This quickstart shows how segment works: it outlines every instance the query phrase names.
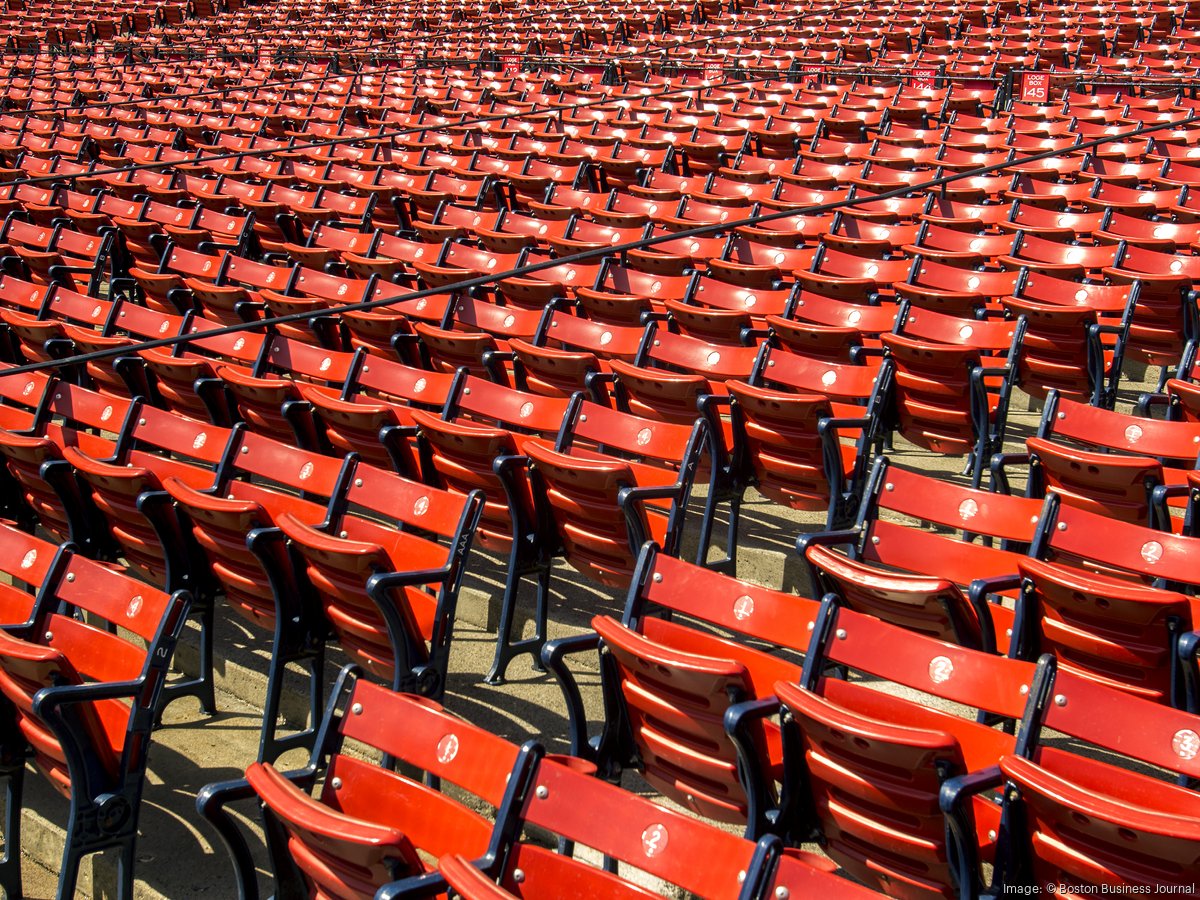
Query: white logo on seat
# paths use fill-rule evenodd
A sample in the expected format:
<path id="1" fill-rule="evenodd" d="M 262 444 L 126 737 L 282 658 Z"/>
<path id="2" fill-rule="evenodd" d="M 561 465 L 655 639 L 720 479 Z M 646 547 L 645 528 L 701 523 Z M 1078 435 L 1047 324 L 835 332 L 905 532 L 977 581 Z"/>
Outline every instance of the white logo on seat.
<path id="1" fill-rule="evenodd" d="M 447 764 L 455 759 L 459 750 L 459 740 L 455 734 L 450 733 L 443 736 L 439 741 L 437 745 L 437 758 L 440 763 Z"/>
<path id="2" fill-rule="evenodd" d="M 1124 433 L 1126 439 L 1130 444 L 1137 443 L 1143 435 L 1143 429 L 1137 425 L 1131 424 L 1126 429 Z"/>
<path id="3" fill-rule="evenodd" d="M 1160 542 L 1152 540 L 1147 542 L 1141 547 L 1140 554 L 1144 561 L 1150 564 L 1156 564 L 1161 560 L 1164 548 Z"/>
<path id="4" fill-rule="evenodd" d="M 663 852 L 668 844 L 669 836 L 667 829 L 659 822 L 646 828 L 641 837 L 643 850 L 646 856 L 651 858 Z"/>
<path id="5" fill-rule="evenodd" d="M 204 432 L 199 432 L 194 438 L 192 445 L 193 449 L 198 450 L 202 448 L 206 444 L 207 438 L 207 434 Z"/>
<path id="6" fill-rule="evenodd" d="M 143 597 L 140 595 L 135 595 L 130 601 L 127 607 L 126 614 L 128 618 L 134 618 L 142 608 L 143 602 Z"/>
<path id="7" fill-rule="evenodd" d="M 649 427 L 645 427 L 638 432 L 636 438 L 638 445 L 643 446 L 649 443 L 653 435 L 653 430 Z"/>
<path id="8" fill-rule="evenodd" d="M 310 462 L 306 462 L 300 470 L 298 477 L 301 480 L 307 480 L 313 474 L 314 468 L 313 464 Z"/>
<path id="9" fill-rule="evenodd" d="M 1172 739 L 1172 749 L 1181 759 L 1192 760 L 1200 751 L 1200 735 L 1190 729 L 1183 729 L 1176 732 Z"/>
<path id="10" fill-rule="evenodd" d="M 958 513 L 961 519 L 968 520 L 978 514 L 978 503 L 974 500 L 969 498 L 962 501 L 958 508 Z"/>
<path id="11" fill-rule="evenodd" d="M 733 613 L 736 619 L 743 621 L 753 615 L 754 609 L 754 602 L 752 597 L 745 595 L 736 599 L 733 605 Z"/>
<path id="12" fill-rule="evenodd" d="M 112 416 L 113 410 L 112 405 L 104 407 L 101 413 L 100 418 L 101 421 L 106 421 Z"/>
<path id="13" fill-rule="evenodd" d="M 930 661 L 929 668 L 929 676 L 932 682 L 936 684 L 942 684 L 949 680 L 954 674 L 954 666 L 952 661 L 946 656 L 937 656 Z"/>
<path id="14" fill-rule="evenodd" d="M 38 554 L 36 549 L 30 549 L 23 557 L 20 566 L 23 569 L 28 569 L 32 567 L 36 560 Z"/>

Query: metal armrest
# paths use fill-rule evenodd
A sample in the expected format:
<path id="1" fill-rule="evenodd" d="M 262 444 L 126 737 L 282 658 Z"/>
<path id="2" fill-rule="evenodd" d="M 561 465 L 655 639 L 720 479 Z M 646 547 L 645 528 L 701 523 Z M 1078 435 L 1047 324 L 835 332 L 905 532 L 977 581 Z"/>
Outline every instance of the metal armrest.
<path id="1" fill-rule="evenodd" d="M 1003 774 L 997 765 L 950 779 L 942 784 L 939 795 L 939 804 L 944 814 L 946 823 L 948 861 L 958 887 L 960 898 L 978 897 L 980 879 L 976 850 L 978 843 L 972 819 L 963 808 L 963 802 L 970 797 L 987 790 L 999 787 L 1003 781 Z"/>
<path id="2" fill-rule="evenodd" d="M 770 811 L 772 791 L 761 765 L 761 748 L 756 745 L 748 731 L 748 726 L 777 714 L 781 708 L 780 701 L 773 695 L 768 697 L 745 701 L 731 705 L 725 712 L 723 723 L 726 733 L 734 744 L 738 754 L 740 774 L 748 801 L 746 838 L 756 841 L 770 825 Z"/>
<path id="3" fill-rule="evenodd" d="M 1030 458 L 1030 453 L 996 453 L 991 458 L 989 466 L 991 477 L 991 487 L 993 492 L 1007 494 L 1011 494 L 1011 490 L 1005 470 L 1008 466 L 1021 465 L 1028 465 Z"/>
<path id="4" fill-rule="evenodd" d="M 843 544 L 857 545 L 861 537 L 861 531 L 857 528 L 826 531 L 809 534 L 801 534 L 796 540 L 796 548 L 802 557 L 805 553 L 809 545 L 833 546 Z"/>
<path id="5" fill-rule="evenodd" d="M 565 658 L 570 655 L 599 649 L 600 639 L 598 634 L 592 632 L 546 642 L 541 651 L 541 661 L 546 670 L 553 674 L 562 691 L 568 714 L 568 731 L 571 755 L 594 761 L 596 756 L 587 734 L 586 712 L 581 693 L 574 675 L 565 664 Z"/>

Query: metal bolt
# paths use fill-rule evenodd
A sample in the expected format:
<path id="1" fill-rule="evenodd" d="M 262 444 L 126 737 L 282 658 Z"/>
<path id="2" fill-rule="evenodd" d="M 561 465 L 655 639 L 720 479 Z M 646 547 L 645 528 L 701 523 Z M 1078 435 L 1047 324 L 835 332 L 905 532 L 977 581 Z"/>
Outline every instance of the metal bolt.
<path id="1" fill-rule="evenodd" d="M 361 478 L 357 479 L 355 479 L 354 486 L 356 487 L 360 487 L 360 489 L 363 485 L 363 482 Z"/>
<path id="2" fill-rule="evenodd" d="M 995 841 L 997 836 L 996 830 L 989 830 L 988 837 L 990 841 Z"/>
<path id="3" fill-rule="evenodd" d="M 464 389 L 464 394 L 466 395 L 470 395 L 471 391 L 469 387 Z"/>
<path id="4" fill-rule="evenodd" d="M 140 418 L 138 422 L 139 426 L 145 426 L 146 424 L 146 419 L 144 418 Z"/>
<path id="5" fill-rule="evenodd" d="M 1056 694 L 1054 698 L 1055 704 L 1060 707 L 1063 707 L 1067 705 L 1067 697 L 1063 694 Z"/>
<path id="6" fill-rule="evenodd" d="M 76 577 L 75 573 L 68 573 L 65 579 L 69 582 L 75 582 Z"/>
<path id="7" fill-rule="evenodd" d="M 240 450 L 241 454 L 248 454 L 249 450 L 249 448 L 245 446 L 242 446 Z"/>
<path id="8" fill-rule="evenodd" d="M 339 537 L 343 539 L 349 538 L 348 537 L 348 532 L 344 530 L 339 532 Z"/>
<path id="9" fill-rule="evenodd" d="M 873 544 L 877 545 L 880 541 L 879 537 L 877 536 L 872 536 L 871 539 L 872 544 Z"/>
<path id="10" fill-rule="evenodd" d="M 584 414 L 580 416 L 580 421 L 582 422 L 586 422 L 587 420 L 587 416 L 588 415 Z"/>
<path id="11" fill-rule="evenodd" d="M 363 707 L 361 703 L 354 703 L 351 709 L 352 713 L 356 715 L 361 715 L 363 711 Z"/>
<path id="12" fill-rule="evenodd" d="M 888 491 L 894 491 L 894 483 L 885 483 L 885 490 Z"/>
<path id="13" fill-rule="evenodd" d="M 47 642 L 53 641 L 54 635 L 52 631 L 47 631 L 44 637 Z"/>
<path id="14" fill-rule="evenodd" d="M 525 874 L 522 870 L 518 868 L 513 871 L 512 876 L 514 882 L 518 883 L 522 883 L 525 879 Z"/>
<path id="15" fill-rule="evenodd" d="M 334 777 L 330 782 L 333 789 L 337 790 L 342 787 L 342 780 L 338 777 Z"/>
<path id="16" fill-rule="evenodd" d="M 835 636 L 840 640 L 845 640 L 847 636 L 847 633 L 845 629 L 837 629 Z"/>
<path id="17" fill-rule="evenodd" d="M 663 577 L 662 576 L 662 572 L 654 572 L 654 584 L 662 584 Z"/>
<path id="18" fill-rule="evenodd" d="M 779 900 L 788 900 L 790 893 L 787 887 L 783 886 L 779 886 L 775 889 L 774 896 Z"/>
<path id="19" fill-rule="evenodd" d="M 1024 696 L 1029 693 L 1029 685 L 1022 684 L 1019 689 L 1019 693 Z"/>
<path id="20" fill-rule="evenodd" d="M 549 794 L 549 791 L 547 787 L 543 785 L 537 787 L 535 793 L 536 797 L 543 800 L 548 798 Z"/>
<path id="21" fill-rule="evenodd" d="M 1059 522 L 1057 525 L 1057 529 L 1060 531 L 1067 531 L 1067 523 L 1063 522 Z"/>
<path id="22" fill-rule="evenodd" d="M 746 873 L 743 869 L 737 873 L 737 880 L 739 884 L 744 883 L 746 877 Z"/>

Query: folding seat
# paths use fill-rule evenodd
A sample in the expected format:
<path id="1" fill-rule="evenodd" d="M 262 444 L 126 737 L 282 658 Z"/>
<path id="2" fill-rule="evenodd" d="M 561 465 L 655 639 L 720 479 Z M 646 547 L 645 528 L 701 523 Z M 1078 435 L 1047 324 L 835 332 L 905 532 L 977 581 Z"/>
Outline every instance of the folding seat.
<path id="1" fill-rule="evenodd" d="M 883 347 L 895 365 L 896 430 L 906 439 L 920 447 L 937 453 L 968 457 L 967 469 L 978 486 L 988 459 L 1002 448 L 1014 372 L 1015 348 L 1006 357 L 1003 366 L 990 366 L 978 346 L 967 344 L 954 345 L 896 334 L 881 335 Z"/>
<path id="2" fill-rule="evenodd" d="M 1113 209 L 1106 218 L 1101 229 L 1093 233 L 1094 238 L 1105 243 L 1118 244 L 1122 242 L 1154 251 L 1174 253 L 1182 246 L 1186 247 L 1200 239 L 1200 222 L 1148 220 Z"/>
<path id="3" fill-rule="evenodd" d="M 58 284 L 96 296 L 101 285 L 111 271 L 112 238 L 110 234 L 91 235 L 58 226 L 53 229 L 44 244 L 24 243 L 21 237 L 25 230 L 17 228 L 21 223 L 14 220 L 7 223 L 4 232 L 4 240 L 10 242 L 17 261 L 2 263 L 7 269 L 16 268 L 25 279 L 44 284 Z M 41 226 L 31 226 L 40 230 Z"/>
<path id="4" fill-rule="evenodd" d="M 683 275 L 669 275 L 645 271 L 632 265 L 625 265 L 610 256 L 601 261 L 596 281 L 591 285 L 582 285 L 574 289 L 574 296 L 589 318 L 614 324 L 627 325 L 639 325 L 646 313 L 665 313 L 664 301 L 683 299 L 692 289 L 692 277 Z M 502 289 L 508 285 L 504 281 Z"/>
<path id="5" fill-rule="evenodd" d="M 795 269 L 794 274 L 802 289 L 844 301 L 862 303 L 877 303 L 881 297 L 893 296 L 892 287 L 906 280 L 914 266 L 914 260 L 902 257 L 894 259 L 866 258 L 831 248 L 820 247 L 808 270 Z"/>
<path id="6" fill-rule="evenodd" d="M 169 246 L 164 249 L 162 261 L 157 270 L 153 272 L 134 266 L 129 269 L 129 281 L 115 279 L 111 287 L 114 293 L 132 296 L 135 285 L 145 305 L 158 311 L 173 314 L 183 314 L 198 307 L 191 291 L 193 284 L 203 290 L 213 287 L 221 276 L 229 258 L 227 254 L 211 255 Z"/>
<path id="7" fill-rule="evenodd" d="M 446 241 L 436 259 L 428 261 L 415 261 L 412 269 L 418 274 L 425 285 L 441 288 L 466 280 L 501 273 L 523 265 L 523 253 L 502 254 L 470 246 L 460 241 Z"/>
<path id="8" fill-rule="evenodd" d="M 986 234 L 955 227 L 947 227 L 927 220 L 923 222 L 914 239 L 898 248 L 913 256 L 920 255 L 922 259 L 964 268 L 982 268 L 991 263 L 994 258 L 1011 252 L 1014 239 L 1010 234 Z"/>
<path id="9" fill-rule="evenodd" d="M 544 639 L 551 563 L 560 546 L 550 529 L 544 495 L 531 486 L 526 449 L 534 435 L 553 440 L 574 408 L 563 398 L 521 392 L 458 372 L 440 416 L 417 409 L 410 414 L 418 429 L 418 444 L 424 481 L 464 496 L 477 489 L 484 491 L 485 503 L 476 537 L 482 550 L 508 559 L 495 661 L 486 678 L 491 683 L 501 682 L 511 657 L 527 651 L 536 655 Z M 523 579 L 535 579 L 537 617 L 534 637 L 512 642 L 510 634 Z"/>
<path id="10" fill-rule="evenodd" d="M 1019 718 L 1043 668 L 908 632 L 839 604 L 833 595 L 823 601 L 800 682 L 778 681 L 774 690 L 786 713 L 783 735 L 785 794 L 796 793 L 789 801 L 807 814 L 824 851 L 851 875 L 892 896 L 952 896 L 957 885 L 976 887 L 982 879 L 983 863 L 990 863 L 999 819 L 996 806 L 980 796 L 962 812 L 977 839 L 956 847 L 949 846 L 939 799 L 943 784 L 953 778 L 968 778 L 991 770 L 1017 746 L 1013 734 L 945 709 L 946 701 L 1012 721 Z M 940 699 L 937 706 L 833 675 L 833 665 Z"/>
<path id="11" fill-rule="evenodd" d="M 175 343 L 170 349 L 159 347 L 135 350 L 137 361 L 122 359 L 123 367 L 122 375 L 128 380 L 137 375 L 136 366 L 140 364 L 150 379 L 152 398 L 167 408 L 196 419 L 207 419 L 218 425 L 229 426 L 236 420 L 236 411 L 232 406 L 216 371 L 217 366 L 222 364 L 241 367 L 248 372 L 260 358 L 266 338 L 260 333 L 242 331 L 207 337 L 200 334 L 222 327 L 217 323 L 195 315 L 186 319 L 183 331 L 192 336 L 188 341 Z"/>
<path id="12" fill-rule="evenodd" d="M 80 863 L 85 856 L 112 848 L 119 852 L 117 896 L 132 898 L 138 822 L 152 728 L 160 708 L 160 698 L 177 638 L 182 630 L 190 599 L 184 591 L 170 595 L 67 550 L 52 563 L 28 623 L 0 631 L 0 689 L 14 709 L 13 755 L 2 773 L 6 781 L 5 837 L 11 849 L 4 858 L 0 879 L 9 896 L 21 896 L 20 826 L 25 758 L 29 757 L 54 788 L 71 801 L 59 879 L 59 896 L 74 896 Z"/>
<path id="13" fill-rule="evenodd" d="M 1002 757 L 997 768 L 983 776 L 954 778 L 945 787 L 942 800 L 954 848 L 975 843 L 974 828 L 962 811 L 993 788 L 1002 787 L 1001 819 L 991 886 L 998 893 L 1041 882 L 1070 884 L 1083 889 L 1121 888 L 1141 892 L 1187 890 L 1197 870 L 1194 851 L 1200 829 L 1191 811 L 1194 791 L 1162 780 L 1158 772 L 1178 773 L 1180 784 L 1194 780 L 1196 767 L 1187 744 L 1195 728 L 1195 716 L 1123 694 L 1060 667 L 1049 669 L 1032 688 L 1031 701 L 1021 726 L 1022 738 L 1015 751 Z M 1113 722 L 1136 723 L 1135 727 L 1112 729 Z M 1071 743 L 1062 745 L 1052 738 L 1065 735 Z"/>
<path id="14" fill-rule="evenodd" d="M 933 194 L 928 198 L 926 207 L 918 216 L 918 220 L 949 228 L 977 232 L 981 229 L 992 229 L 1000 227 L 1002 222 L 1007 220 L 1011 212 L 1011 204 L 1000 203 L 986 204 L 963 201 Z"/>
<path id="15" fill-rule="evenodd" d="M 908 629 L 984 651 L 1007 651 L 1012 627 L 1012 610 L 967 590 L 979 578 L 1000 578 L 1015 570 L 1023 550 L 1035 537 L 1041 511 L 1041 501 L 956 485 L 950 481 L 900 469 L 878 457 L 863 491 L 857 519 L 852 528 L 799 537 L 797 548 L 808 562 L 814 594 L 835 593 L 850 607 Z M 916 526 L 892 520 L 900 515 L 928 525 Z M 950 535 L 929 530 L 929 526 L 952 530 Z M 845 552 L 831 549 L 843 545 Z"/>
<path id="16" fill-rule="evenodd" d="M 205 317 L 226 325 L 235 325 L 262 319 L 265 305 L 260 291 L 271 290 L 280 293 L 289 292 L 299 272 L 299 267 L 283 267 L 261 263 L 228 253 L 224 258 L 224 263 L 211 283 L 190 278 L 184 281 L 194 304 Z M 172 254 L 177 256 L 181 251 L 172 249 Z"/>
<path id="17" fill-rule="evenodd" d="M 904 282 L 897 281 L 892 287 L 896 295 L 916 308 L 940 312 L 948 315 L 971 316 L 997 307 L 998 299 L 1013 294 L 1020 275 L 1019 271 L 1001 272 L 969 269 L 918 256 L 911 261 L 911 271 Z"/>
<path id="18" fill-rule="evenodd" d="M 1170 209 L 1178 205 L 1182 200 L 1180 187 L 1171 187 L 1157 190 L 1100 182 L 1095 188 L 1092 195 L 1082 200 L 1084 208 L 1092 210 L 1105 210 L 1109 209 L 1144 215 L 1164 214 Z"/>
<path id="19" fill-rule="evenodd" d="M 1192 702 L 1181 681 L 1191 661 L 1181 666 L 1179 635 L 1194 628 L 1188 595 L 1194 592 L 1197 579 L 1191 561 L 1196 551 L 1195 540 L 1116 519 L 1080 508 L 1051 493 L 1045 501 L 1029 558 L 1019 558 L 1014 573 L 982 579 L 971 587 L 972 597 L 1017 588 L 1012 653 L 1029 659 L 1042 652 L 1053 653 L 1061 667 L 1090 680 L 1160 703 L 1179 706 Z M 1104 534 L 1103 545 L 1097 543 L 1097 534 Z"/>
<path id="20" fill-rule="evenodd" d="M 1066 398 L 1099 406 L 1106 405 L 1112 377 L 1111 351 L 1107 352 L 1101 342 L 1099 317 L 1095 309 L 1086 305 L 1071 305 L 1039 301 L 1023 297 L 1003 297 L 1001 302 L 1008 315 L 1024 318 L 1025 329 L 1016 359 L 1015 385 L 1028 395 L 1044 398 L 1053 389 Z"/>
<path id="21" fill-rule="evenodd" d="M 259 759 L 272 759 L 295 746 L 310 746 L 320 719 L 324 641 L 328 628 L 303 564 L 295 559 L 276 521 L 285 511 L 311 523 L 324 522 L 329 501 L 344 489 L 349 466 L 341 460 L 321 456 L 259 436 L 239 425 L 227 446 L 210 487 L 199 489 L 177 477 L 167 476 L 161 484 L 174 501 L 184 528 L 190 530 L 230 608 L 256 631 L 272 633 L 267 691 L 260 737 Z M 280 738 L 276 730 L 285 673 L 290 662 L 304 668 L 309 690 L 309 727 Z"/>
<path id="22" fill-rule="evenodd" d="M 629 583 L 637 550 L 646 539 L 655 539 L 671 555 L 678 555 L 688 500 L 699 467 L 707 469 L 712 497 L 716 497 L 718 465 L 703 460 L 715 445 L 702 418 L 690 426 L 653 420 L 605 408 L 576 396 L 572 401 L 557 441 L 553 445 L 536 437 L 525 442 L 523 448 L 533 464 L 539 492 L 543 491 L 552 515 L 557 540 L 563 546 L 567 562 L 589 578 L 609 587 L 623 587 Z M 706 534 L 711 532 L 711 516 L 706 508 Z M 701 560 L 706 558 L 707 548 L 702 540 Z M 717 500 L 711 499 L 706 504 L 710 509 Z"/>
<path id="23" fill-rule="evenodd" d="M 718 257 L 711 257 L 703 262 L 708 274 L 719 280 L 759 290 L 779 290 L 786 275 L 790 275 L 791 270 L 811 264 L 815 251 L 810 249 L 791 249 L 775 246 L 738 234 L 729 238 Z"/>
<path id="24" fill-rule="evenodd" d="M 265 339 L 259 358 L 249 371 L 240 366 L 218 365 L 214 370 L 240 417 L 250 429 L 280 441 L 320 452 L 325 449 L 298 384 L 304 382 L 341 390 L 355 361 L 353 354 L 329 350 L 276 334 Z"/>
<path id="25" fill-rule="evenodd" d="M 1198 332 L 1192 286 L 1198 268 L 1187 261 L 1192 257 L 1159 253 L 1125 243 L 1114 266 L 1104 268 L 1103 275 L 1110 284 L 1138 284 L 1136 299 L 1125 325 L 1125 331 L 1118 342 L 1121 359 L 1132 359 L 1151 365 L 1168 366 L 1177 360 L 1183 344 Z"/>
<path id="26" fill-rule="evenodd" d="M 738 313 L 747 324 L 762 329 L 768 316 L 786 316 L 794 301 L 797 291 L 795 286 L 778 290 L 758 288 L 754 289 L 738 284 L 732 284 L 714 277 L 699 274 L 692 279 L 685 298 L 686 303 L 725 313 Z M 672 307 L 678 310 L 678 303 Z M 736 339 L 736 332 L 732 337 Z"/>
<path id="27" fill-rule="evenodd" d="M 461 796 L 430 787 L 443 781 L 499 810 L 522 755 L 515 744 L 449 713 L 427 698 L 393 692 L 362 679 L 352 665 L 343 670 L 334 685 L 308 765 L 285 773 L 259 761 L 246 769 L 246 778 L 207 785 L 197 796 L 198 811 L 217 828 L 231 856 L 241 894 L 254 897 L 258 878 L 247 840 L 230 808 L 235 802 L 253 798 L 260 804 L 269 841 L 270 867 L 277 894 L 316 894 L 341 900 L 372 895 L 385 883 L 409 875 L 433 874 L 428 858 L 457 853 L 476 859 L 486 852 L 493 825 Z M 368 748 L 402 764 L 404 772 L 423 771 L 430 781 L 366 760 L 356 748 Z"/>
<path id="28" fill-rule="evenodd" d="M 336 223 L 319 223 L 309 230 L 303 244 L 285 243 L 280 249 L 291 260 L 313 269 L 323 270 L 331 263 L 342 264 L 342 255 L 347 252 L 369 257 L 374 251 L 380 233 L 373 231 L 366 232 L 347 229 Z"/>
<path id="29" fill-rule="evenodd" d="M 419 338 L 422 351 L 428 361 L 427 366 L 431 371 L 453 373 L 464 366 L 480 377 L 490 377 L 501 383 L 508 383 L 508 373 L 501 367 L 485 365 L 485 358 L 494 351 L 507 352 L 508 341 L 514 338 L 529 340 L 536 335 L 541 318 L 541 312 L 516 306 L 504 306 L 460 294 L 447 309 L 446 319 L 441 328 L 418 321 L 413 327 Z"/>
<path id="30" fill-rule="evenodd" d="M 521 264 L 521 275 L 505 277 L 499 283 L 498 290 L 510 303 L 530 309 L 542 310 L 551 300 L 567 297 L 576 296 L 579 289 L 595 286 L 599 278 L 601 263 L 593 260 L 585 262 L 581 260 L 558 263 L 552 254 L 538 250 L 527 250 Z"/>
<path id="31" fill-rule="evenodd" d="M 91 498 L 71 467 L 63 459 L 64 447 L 75 446 L 96 457 L 111 456 L 114 444 L 104 433 L 118 430 L 133 408 L 131 401 L 107 396 L 58 380 L 43 382 L 36 377 L 26 380 L 22 390 L 29 390 L 31 397 L 41 383 L 41 398 L 29 428 L 23 431 L 0 431 L 0 451 L 12 476 L 19 484 L 18 491 L 42 528 L 58 540 L 70 540 L 90 556 L 103 557 L 111 553 L 105 529 Z"/>
<path id="32" fill-rule="evenodd" d="M 264 306 L 264 313 L 269 319 L 304 315 L 304 318 L 274 323 L 269 327 L 282 336 L 307 343 L 314 343 L 332 350 L 343 350 L 347 342 L 341 324 L 338 307 L 360 303 L 374 297 L 378 285 L 372 279 L 364 280 L 342 277 L 298 264 L 294 277 L 285 292 L 264 288 L 258 292 Z"/>
<path id="33" fill-rule="evenodd" d="M 1078 212 L 1039 207 L 1026 199 L 1014 202 L 1008 217 L 997 224 L 1006 232 L 1023 232 L 1035 234 L 1051 239 L 1071 241 L 1087 237 L 1102 227 L 1106 213 L 1102 211 L 1096 212 Z"/>
<path id="34" fill-rule="evenodd" d="M 565 888 L 580 896 L 644 898 L 661 895 L 641 885 L 648 883 L 665 890 L 702 894 L 722 900 L 765 896 L 769 876 L 777 876 L 822 895 L 855 898 L 868 896 L 866 889 L 834 875 L 827 861 L 813 854 L 779 848 L 777 837 L 770 835 L 755 843 L 588 775 L 577 760 L 546 756 L 539 745 L 526 745 L 532 762 L 522 774 L 520 790 L 508 793 L 488 855 L 472 863 L 461 854 L 444 855 L 438 863 L 442 879 L 432 884 L 439 890 L 448 885 L 458 896 L 474 898 L 555 897 Z M 594 848 L 609 862 L 601 869 L 569 856 L 552 854 L 521 834 L 538 831 L 556 836 L 561 846 Z M 409 879 L 386 886 L 377 895 L 386 900 L 404 896 L 417 883 Z M 595 814 L 580 815 L 584 806 Z M 612 828 L 618 818 L 626 824 Z"/>
<path id="35" fill-rule="evenodd" d="M 1200 445 L 1200 428 L 1193 423 L 1147 419 L 1098 408 L 1050 393 L 1036 437 L 1027 439 L 1026 454 L 1002 454 L 993 460 L 993 477 L 1006 490 L 1005 466 L 1029 464 L 1028 496 L 1037 497 L 1052 489 L 1066 502 L 1122 521 L 1154 523 L 1166 510 L 1155 510 L 1156 491 L 1164 498 L 1185 494 L 1184 479 L 1186 470 L 1194 468 Z M 1159 527 L 1169 527 L 1169 520 L 1160 520 Z"/>
<path id="36" fill-rule="evenodd" d="M 302 557 L 319 602 L 344 652 L 370 673 L 397 689 L 439 699 L 445 689 L 456 606 L 462 571 L 483 504 L 482 490 L 463 495 L 441 491 L 359 462 L 353 469 L 353 477 L 334 496 L 326 517 L 319 522 L 284 509 L 275 521 L 289 540 L 292 549 Z"/>
<path id="37" fill-rule="evenodd" d="M 411 406 L 440 412 L 448 398 L 453 380 L 452 375 L 413 368 L 399 361 L 368 355 L 361 348 L 350 362 L 341 390 L 314 383 L 298 382 L 295 387 L 308 405 L 319 435 L 338 455 L 354 451 L 370 464 L 413 476 L 419 469 L 411 442 L 413 422 L 409 413 Z"/>
<path id="38" fill-rule="evenodd" d="M 762 347 L 749 381 L 731 380 L 725 383 L 731 397 L 732 457 L 733 480 L 738 491 L 751 484 L 763 495 L 780 504 L 796 509 L 826 510 L 828 529 L 842 522 L 856 510 L 863 481 L 886 428 L 885 405 L 890 392 L 892 372 L 889 360 L 873 366 L 856 366 L 808 357 L 769 342 Z"/>
<path id="39" fill-rule="evenodd" d="M 800 671 L 794 658 L 766 654 L 751 644 L 764 639 L 796 651 L 807 639 L 818 608 L 814 601 L 740 581 L 673 558 L 653 543 L 640 551 L 621 622 L 602 614 L 592 618 L 593 632 L 548 643 L 542 657 L 564 691 L 572 753 L 596 762 L 602 775 L 616 779 L 623 768 L 635 767 L 647 782 L 670 800 L 699 815 L 744 827 L 747 838 L 755 839 L 770 831 L 787 832 L 793 824 L 779 810 L 774 785 L 782 780 L 773 702 L 763 712 L 731 717 L 726 712 L 738 703 L 767 700 L 773 679 L 796 681 Z M 596 650 L 601 660 L 604 718 L 600 735 L 590 739 L 582 697 L 566 661 L 569 655 Z"/>
<path id="40" fill-rule="evenodd" d="M 573 315 L 559 308 L 549 308 L 542 318 L 538 331 L 530 342 L 516 338 L 509 342 L 510 353 L 494 355 L 493 359 L 506 359 L 512 366 L 514 383 L 517 388 L 549 396 L 568 397 L 577 390 L 589 391 L 597 402 L 603 402 L 609 392 L 591 376 L 595 373 L 611 373 L 610 360 L 621 359 L 631 362 L 636 358 L 644 335 L 644 328 L 634 325 L 622 325 Z"/>
<path id="41" fill-rule="evenodd" d="M 415 265 L 435 262 L 442 251 L 443 244 L 429 244 L 410 240 L 386 231 L 381 233 L 370 255 L 349 251 L 342 252 L 342 260 L 351 274 L 364 279 L 377 275 L 381 281 L 402 281 L 410 284 L 415 283 Z"/>
<path id="42" fill-rule="evenodd" d="M 917 240 L 919 232 L 923 226 L 915 224 L 892 225 L 872 222 L 842 215 L 836 215 L 829 231 L 821 237 L 821 244 L 840 251 L 869 258 L 884 258 L 896 255 L 902 247 Z"/>
<path id="43" fill-rule="evenodd" d="M 550 241 L 564 236 L 574 220 L 570 217 L 562 219 L 541 218 L 502 208 L 491 221 L 490 226 L 486 227 L 481 223 L 474 226 L 472 236 L 478 240 L 482 247 L 491 252 L 501 254 L 515 254 L 525 247 L 540 246 L 548 247 Z M 474 217 L 480 213 L 471 213 Z"/>

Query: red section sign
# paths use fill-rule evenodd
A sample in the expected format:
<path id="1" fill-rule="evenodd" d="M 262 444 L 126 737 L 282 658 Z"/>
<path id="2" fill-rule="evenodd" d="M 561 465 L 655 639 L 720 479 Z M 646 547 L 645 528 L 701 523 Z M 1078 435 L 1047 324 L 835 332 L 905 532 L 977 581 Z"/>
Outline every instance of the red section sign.
<path id="1" fill-rule="evenodd" d="M 1039 102 L 1048 100 L 1049 91 L 1049 77 L 1048 73 L 1026 72 L 1022 74 L 1020 89 L 1020 100 Z"/>
<path id="2" fill-rule="evenodd" d="M 705 62 L 704 75 L 705 80 L 712 82 L 718 80 L 722 77 L 724 70 L 722 63 L 718 62 Z"/>
<path id="3" fill-rule="evenodd" d="M 500 58 L 502 65 L 501 74 L 505 77 L 515 77 L 519 74 L 520 60 L 520 56 L 503 56 Z"/>
<path id="4" fill-rule="evenodd" d="M 912 68 L 911 73 L 912 77 L 910 83 L 913 88 L 924 90 L 929 89 L 934 89 L 936 84 L 937 70 L 934 68 Z"/>

